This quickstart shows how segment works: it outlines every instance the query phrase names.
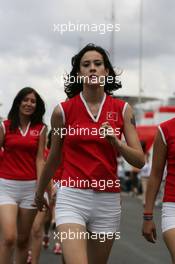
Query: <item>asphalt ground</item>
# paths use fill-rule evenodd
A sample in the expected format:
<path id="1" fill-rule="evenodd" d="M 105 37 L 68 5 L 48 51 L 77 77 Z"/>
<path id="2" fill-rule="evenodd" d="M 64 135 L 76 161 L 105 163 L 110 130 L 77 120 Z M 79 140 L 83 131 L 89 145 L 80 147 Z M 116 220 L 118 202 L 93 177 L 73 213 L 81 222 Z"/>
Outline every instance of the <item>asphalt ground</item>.
<path id="1" fill-rule="evenodd" d="M 154 216 L 157 228 L 158 238 L 156 244 L 152 244 L 146 241 L 141 235 L 142 217 L 143 210 L 142 206 L 141 201 L 138 197 L 133 197 L 122 194 L 122 213 L 121 224 L 120 239 L 115 241 L 112 250 L 108 264 L 171 264 L 171 260 L 168 252 L 162 238 L 160 225 L 161 225 L 160 219 L 161 209 L 156 207 L 155 212 L 155 216 Z M 53 233 L 51 233 L 52 240 L 50 247 L 46 250 L 43 249 L 40 260 L 40 264 L 61 264 L 61 257 L 52 253 L 53 244 L 54 242 L 53 237 Z"/>

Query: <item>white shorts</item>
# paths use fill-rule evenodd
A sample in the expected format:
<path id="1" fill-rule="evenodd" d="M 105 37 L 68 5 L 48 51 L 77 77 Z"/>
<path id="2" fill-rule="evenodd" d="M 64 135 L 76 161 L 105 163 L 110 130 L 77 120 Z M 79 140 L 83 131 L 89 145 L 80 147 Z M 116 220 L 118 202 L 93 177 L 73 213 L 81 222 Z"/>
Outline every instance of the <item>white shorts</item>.
<path id="1" fill-rule="evenodd" d="M 57 191 L 56 206 L 55 210 L 56 220 L 56 225 L 68 223 L 76 223 L 81 225 L 86 226 L 87 230 L 93 233 L 114 233 L 119 230 L 120 222 L 121 210 L 120 197 L 120 193 L 95 192 L 91 189 L 82 189 L 66 187 L 60 187 Z"/>
<path id="2" fill-rule="evenodd" d="M 0 178 L 0 205 L 13 204 L 17 205 L 21 208 L 32 209 L 36 209 L 36 207 L 33 207 L 32 204 L 34 203 L 34 199 L 36 188 L 36 180 L 28 181 L 24 181 L 14 180 L 4 179 Z"/>
<path id="3" fill-rule="evenodd" d="M 173 202 L 165 202 L 164 204 L 163 202 L 162 211 L 162 232 L 164 232 L 170 229 L 171 229 L 175 228 L 175 203 Z"/>

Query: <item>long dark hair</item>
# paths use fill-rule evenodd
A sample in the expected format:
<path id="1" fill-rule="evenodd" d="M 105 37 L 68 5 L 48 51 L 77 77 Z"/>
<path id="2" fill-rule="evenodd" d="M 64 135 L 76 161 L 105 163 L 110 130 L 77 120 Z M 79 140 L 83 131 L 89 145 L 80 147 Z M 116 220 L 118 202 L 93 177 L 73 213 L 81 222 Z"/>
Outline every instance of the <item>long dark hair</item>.
<path id="1" fill-rule="evenodd" d="M 51 140 L 52 134 L 52 130 L 50 130 L 47 136 L 47 148 L 50 149 L 51 147 Z"/>
<path id="2" fill-rule="evenodd" d="M 118 76 L 114 70 L 112 65 L 108 57 L 108 53 L 101 47 L 90 43 L 91 44 L 86 45 L 80 52 L 73 57 L 71 61 L 72 67 L 72 69 L 65 79 L 64 87 L 65 93 L 66 93 L 68 98 L 70 98 L 80 93 L 83 89 L 83 83 L 82 83 L 75 81 L 71 81 L 73 80 L 77 80 L 77 72 L 79 72 L 80 68 L 80 63 L 81 59 L 86 52 L 89 51 L 96 51 L 102 55 L 104 62 L 104 64 L 105 68 L 109 70 L 109 76 L 112 76 L 113 81 L 109 83 L 105 79 L 104 91 L 108 94 L 112 94 L 112 92 L 122 87 L 121 83 L 120 81 L 116 81 L 116 76 Z"/>
<path id="3" fill-rule="evenodd" d="M 20 125 L 19 112 L 19 107 L 24 97 L 33 92 L 36 98 L 36 108 L 34 113 L 32 114 L 31 119 L 31 125 L 44 122 L 43 121 L 43 116 L 45 112 L 45 106 L 44 102 L 40 96 L 33 88 L 29 87 L 25 87 L 19 91 L 14 100 L 11 108 L 8 114 L 8 119 L 11 120 L 10 129 L 11 131 L 15 131 L 18 126 Z"/>

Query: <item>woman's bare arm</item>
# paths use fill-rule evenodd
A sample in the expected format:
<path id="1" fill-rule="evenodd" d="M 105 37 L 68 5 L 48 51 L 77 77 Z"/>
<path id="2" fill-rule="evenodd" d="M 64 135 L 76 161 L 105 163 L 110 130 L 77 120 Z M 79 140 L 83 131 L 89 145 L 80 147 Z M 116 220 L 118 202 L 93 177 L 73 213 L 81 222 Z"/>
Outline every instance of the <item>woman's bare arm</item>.
<path id="1" fill-rule="evenodd" d="M 167 148 L 164 142 L 160 133 L 160 131 L 158 131 L 158 132 L 155 139 L 153 152 L 153 156 L 151 172 L 148 184 L 146 195 L 146 200 L 145 211 L 147 211 L 152 212 L 153 210 L 155 200 L 161 183 L 165 165 L 166 161 Z"/>
<path id="2" fill-rule="evenodd" d="M 61 157 L 62 139 L 60 133 L 58 133 L 63 127 L 63 120 L 61 111 L 59 107 L 60 106 L 57 106 L 54 111 L 51 118 L 51 127 L 52 131 L 51 148 L 45 165 L 41 176 L 39 182 L 39 184 L 37 190 L 37 196 L 43 196 L 43 194 L 51 178 L 55 173 L 55 172 L 59 165 L 61 161 Z M 57 131 L 57 133 L 53 132 L 56 131 Z"/>
<path id="3" fill-rule="evenodd" d="M 144 166 L 145 162 L 145 157 L 136 131 L 135 124 L 135 120 L 132 109 L 128 104 L 124 116 L 124 134 L 127 144 L 126 144 L 120 140 L 116 137 L 115 133 L 111 134 L 110 135 L 106 134 L 106 138 L 110 141 L 113 146 L 116 147 L 119 152 L 124 158 L 125 160 L 133 166 L 138 168 L 142 168 Z M 105 129 L 111 128 L 109 124 L 110 123 L 104 123 L 101 128 L 107 128 Z"/>

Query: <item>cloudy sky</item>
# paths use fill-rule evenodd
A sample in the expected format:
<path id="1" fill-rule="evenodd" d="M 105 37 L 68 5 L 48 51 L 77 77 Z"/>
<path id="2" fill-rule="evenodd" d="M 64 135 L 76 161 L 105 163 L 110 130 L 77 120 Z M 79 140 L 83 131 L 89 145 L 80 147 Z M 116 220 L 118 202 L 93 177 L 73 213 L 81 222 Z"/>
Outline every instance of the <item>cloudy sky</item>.
<path id="1" fill-rule="evenodd" d="M 61 32 L 55 29 L 54 24 L 58 25 L 72 23 L 76 25 L 83 24 L 95 25 L 105 24 L 105 27 L 111 23 L 111 4 L 112 0 L 88 0 L 60 1 L 32 0 L 28 1 L 16 0 L 8 0 L 4 1 L 0 0 L 0 30 L 1 34 L 0 49 L 0 101 L 3 105 L 0 108 L 0 116 L 6 116 L 12 103 L 13 98 L 20 89 L 26 86 L 30 86 L 36 89 L 41 95 L 45 101 L 47 108 L 46 119 L 47 123 L 54 106 L 61 100 L 65 98 L 60 76 L 66 71 L 69 72 L 71 57 L 81 48 L 88 43 L 93 43 L 101 45 L 110 52 L 111 44 L 111 31 L 101 35 L 99 31 L 91 31 L 81 32 L 77 30 L 73 32 Z M 142 61 L 143 65 L 142 77 L 143 95 L 150 96 L 157 96 L 160 98 L 165 98 L 173 94 L 174 90 L 175 76 L 174 72 L 175 64 L 175 31 L 174 23 L 175 1 L 155 0 L 142 0 L 143 4 L 143 57 Z M 138 95 L 139 87 L 139 56 L 140 0 L 115 0 L 115 5 L 113 9 L 115 14 L 115 24 L 120 24 L 120 32 L 114 31 L 114 57 L 112 60 L 115 67 L 120 67 L 123 71 L 122 78 L 123 88 L 117 93 L 127 95 Z"/>

